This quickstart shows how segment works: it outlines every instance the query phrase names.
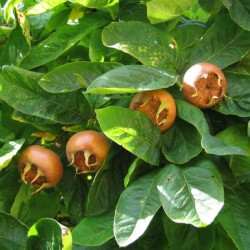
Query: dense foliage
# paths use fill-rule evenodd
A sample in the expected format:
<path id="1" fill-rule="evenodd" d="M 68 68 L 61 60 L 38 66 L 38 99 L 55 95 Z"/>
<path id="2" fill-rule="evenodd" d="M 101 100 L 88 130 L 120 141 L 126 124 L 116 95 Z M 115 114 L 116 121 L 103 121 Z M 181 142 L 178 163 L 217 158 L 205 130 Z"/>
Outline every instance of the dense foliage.
<path id="1" fill-rule="evenodd" d="M 1 0 L 0 33 L 0 205 L 0 249 L 72 249 L 82 250 L 93 249 L 113 250 L 122 247 L 126 249 L 185 250 L 247 250 L 250 245 L 250 137 L 250 5 L 248 0 L 106 0 L 45 0 L 41 1 L 23 0 Z M 214 107 L 202 110 L 186 101 L 181 92 L 182 77 L 189 67 L 198 62 L 207 62 L 217 65 L 225 74 L 228 86 L 225 97 Z M 64 170 L 62 179 L 55 187 L 31 194 L 32 186 L 22 183 L 17 166 L 18 158 L 25 148 L 34 144 L 39 144 L 57 153 L 62 161 Z M 103 166 L 97 173 L 76 174 L 75 169 L 68 163 L 65 150 L 66 143 L 73 134 L 85 130 L 94 130 L 103 133 L 109 140 L 110 148 Z M 171 128 L 162 133 L 145 114 L 128 108 L 131 98 L 139 91 L 165 89 L 175 98 L 177 116 Z"/>

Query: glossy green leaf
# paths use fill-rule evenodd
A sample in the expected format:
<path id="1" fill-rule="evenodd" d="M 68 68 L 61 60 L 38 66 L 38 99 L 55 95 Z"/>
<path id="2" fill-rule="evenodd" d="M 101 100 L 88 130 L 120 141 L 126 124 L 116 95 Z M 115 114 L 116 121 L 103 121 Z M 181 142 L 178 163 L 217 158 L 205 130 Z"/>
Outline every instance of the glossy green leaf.
<path id="1" fill-rule="evenodd" d="M 250 13 L 249 4 L 248 0 L 220 0 L 225 6 L 228 9 L 232 19 L 240 26 L 245 29 L 249 31 L 250 31 Z"/>
<path id="2" fill-rule="evenodd" d="M 200 109 L 193 105 L 183 100 L 175 99 L 177 111 L 177 116 L 182 119 L 196 127 L 196 128 L 199 132 L 202 135 L 206 134 L 210 134 L 210 132 L 208 124 L 203 113 Z"/>
<path id="3" fill-rule="evenodd" d="M 227 86 L 226 95 L 218 104 L 215 108 L 218 111 L 224 114 L 229 115 L 234 115 L 242 117 L 249 117 L 250 115 L 250 87 L 249 89 L 250 74 L 248 73 L 226 72 Z"/>
<path id="4" fill-rule="evenodd" d="M 247 127 L 244 125 L 241 124 L 237 125 L 231 126 L 220 132 L 217 136 L 219 138 L 227 145 L 232 145 L 236 147 L 240 147 L 247 152 L 248 155 L 231 155 L 226 158 L 230 167 L 232 170 L 234 175 L 237 179 L 238 181 L 243 182 L 250 181 L 250 139 L 247 135 Z"/>
<path id="5" fill-rule="evenodd" d="M 164 22 L 168 20 L 172 19 L 183 14 L 184 10 L 188 9 L 193 5 L 195 4 L 196 0 L 181 0 L 177 1 L 161 0 L 151 0 L 146 3 L 147 5 L 147 15 L 151 23 L 154 24 Z"/>
<path id="6" fill-rule="evenodd" d="M 68 92 L 83 88 L 85 88 L 97 78 L 106 72 L 120 66 L 120 64 L 116 63 L 108 63 L 102 62 L 104 63 L 92 62 L 72 62 L 74 63 L 69 63 L 58 67 L 51 71 L 40 79 L 38 83 L 45 90 L 52 93 Z"/>
<path id="7" fill-rule="evenodd" d="M 220 139 L 208 134 L 207 134 L 203 136 L 202 141 L 202 145 L 204 149 L 205 149 L 207 153 L 217 155 L 247 155 L 247 152 L 240 147 L 229 145 L 224 144 L 222 140 L 220 140 Z"/>
<path id="8" fill-rule="evenodd" d="M 35 15 L 43 13 L 47 11 L 51 10 L 57 6 L 67 1 L 68 0 L 44 0 L 37 3 L 37 4 L 26 10 L 25 14 L 28 15 Z"/>
<path id="9" fill-rule="evenodd" d="M 200 160 L 187 167 L 181 167 L 171 164 L 165 166 L 159 174 L 157 187 L 159 192 L 161 202 L 167 216 L 172 220 L 178 223 L 184 223 L 193 225 L 196 227 L 203 227 L 211 224 L 221 209 L 224 203 L 224 195 L 222 179 L 215 165 L 211 162 L 207 160 Z"/>
<path id="10" fill-rule="evenodd" d="M 173 40 L 173 38 L 149 24 L 138 21 L 131 21 L 129 22 L 111 23 L 103 29 L 103 34 L 102 36 L 104 45 L 117 49 L 129 54 L 137 59 L 145 65 L 152 66 L 160 66 L 171 63 L 170 62 L 174 52 L 171 48 Z"/>
<path id="11" fill-rule="evenodd" d="M 86 203 L 86 210 L 85 215 L 89 216 L 93 216 L 104 213 L 109 210 L 114 208 L 122 191 L 124 190 L 123 180 L 127 167 L 128 157 L 125 153 L 114 158 L 110 159 L 106 159 L 104 166 L 101 169 L 96 175 L 89 190 Z M 115 151 L 111 145 L 110 151 Z M 119 165 L 119 168 L 115 167 Z"/>
<path id="12" fill-rule="evenodd" d="M 56 192 L 52 192 L 48 193 L 44 192 L 41 192 L 37 194 L 32 196 L 26 200 L 24 200 L 24 196 L 25 197 L 23 193 L 21 193 L 20 206 L 18 210 L 18 218 L 25 223 L 30 226 L 34 223 L 39 219 L 45 217 L 49 217 L 54 218 L 55 216 L 58 212 L 60 208 L 60 202 L 61 196 Z M 33 190 L 28 190 L 29 193 Z"/>
<path id="13" fill-rule="evenodd" d="M 156 172 L 152 172 L 140 178 L 129 185 L 121 195 L 117 204 L 115 213 L 114 230 L 115 237 L 119 245 L 124 247 L 130 244 L 139 238 L 145 231 L 150 223 L 156 212 L 157 212 L 161 205 L 157 194 L 157 190 L 156 186 L 157 182 L 157 176 Z"/>
<path id="14" fill-rule="evenodd" d="M 91 61 L 94 62 L 104 62 L 107 54 L 110 49 L 103 45 L 102 38 L 101 39 L 102 34 L 102 30 L 100 29 L 92 32 L 89 43 L 89 56 Z"/>
<path id="15" fill-rule="evenodd" d="M 114 211 L 111 211 L 106 213 L 94 216 L 85 217 L 73 230 L 72 233 L 75 245 L 76 244 L 86 246 L 98 246 L 103 244 L 113 237 L 113 227 L 114 215 Z"/>
<path id="16" fill-rule="evenodd" d="M 57 58 L 90 33 L 94 30 L 99 28 L 103 26 L 108 23 L 107 19 L 99 15 L 87 15 L 78 23 L 80 24 L 72 25 L 67 24 L 63 26 L 58 28 L 54 33 L 49 36 L 36 46 L 33 47 L 29 55 L 22 62 L 21 67 L 28 69 L 31 69 L 47 63 Z"/>
<path id="17" fill-rule="evenodd" d="M 166 88 L 174 85 L 177 80 L 177 75 L 173 72 L 146 66 L 140 65 L 125 65 L 127 66 L 122 66 L 109 71 L 96 79 L 93 82 L 87 89 L 87 92 L 98 94 L 128 93 L 134 93 L 134 92 Z"/>
<path id="18" fill-rule="evenodd" d="M 171 32 L 171 36 L 173 36 L 174 40 L 174 44 L 173 44 L 177 49 L 174 50 L 174 56 L 172 61 L 171 62 L 172 66 L 175 68 L 178 73 L 183 74 L 187 69 L 192 51 L 193 48 L 196 44 L 201 38 L 207 30 L 207 26 L 200 22 L 187 22 L 189 23 L 180 24 L 175 27 Z"/>
<path id="19" fill-rule="evenodd" d="M 197 228 L 191 225 L 180 223 L 175 223 L 168 218 L 165 214 L 162 215 L 165 229 L 165 232 L 169 241 L 170 248 L 172 249 L 187 250 L 185 249 L 200 250 L 200 249 L 207 250 L 211 250 L 215 242 L 215 227 L 213 224 L 208 226 L 204 228 Z"/>
<path id="20" fill-rule="evenodd" d="M 41 218 L 43 219 L 38 220 L 30 229 L 28 233 L 27 250 L 31 250 L 35 249 L 39 250 L 48 249 L 58 250 L 62 249 L 62 238 L 61 233 L 62 235 L 61 229 L 58 223 L 53 219 L 45 218 Z"/>
<path id="21" fill-rule="evenodd" d="M 16 249 L 25 250 L 26 248 L 27 235 L 28 231 L 28 227 L 20 221 L 16 219 L 8 214 L 3 212 L 0 212 L 0 248 L 3 250 Z"/>
<path id="22" fill-rule="evenodd" d="M 26 39 L 20 26 L 21 25 L 17 25 L 15 29 L 12 31 L 6 44 L 3 50 L 2 51 L 0 59 L 0 66 L 7 65 L 14 65 L 18 66 L 25 58 L 29 53 L 31 48 Z"/>
<path id="23" fill-rule="evenodd" d="M 4 168 L 8 166 L 8 165 L 12 159 L 17 153 L 23 144 L 25 140 L 23 139 L 18 139 L 20 140 L 13 141 L 9 141 L 9 142 L 4 144 L 0 149 L 0 171 Z"/>
<path id="24" fill-rule="evenodd" d="M 160 131 L 144 113 L 137 111 L 132 111 L 127 108 L 111 106 L 103 109 L 96 110 L 97 118 L 98 121 L 104 134 L 112 140 L 140 158 L 149 163 L 155 165 L 159 164 L 160 157 L 161 135 Z"/>
<path id="25" fill-rule="evenodd" d="M 243 189 L 239 189 L 232 192 L 226 192 L 225 200 L 225 204 L 221 212 L 218 217 L 220 223 L 229 236 L 234 242 L 238 249 L 248 249 L 250 242 L 249 234 L 250 232 L 250 220 L 249 215 L 250 197 L 249 192 Z"/>
<path id="26" fill-rule="evenodd" d="M 3 69 L 3 76 L 0 81 L 0 98 L 2 99 L 14 108 L 26 114 L 33 115 L 50 120 L 51 121 L 66 124 L 74 124 L 83 123 L 89 114 L 89 108 L 85 99 L 81 93 L 74 93 L 56 94 L 52 95 L 42 89 L 37 83 L 39 79 L 43 76 L 42 74 L 24 70 L 20 68 L 9 66 L 5 66 Z"/>
<path id="27" fill-rule="evenodd" d="M 111 0 L 77 0 L 74 2 L 76 2 L 84 6 L 91 8 L 99 8 L 106 5 L 111 2 L 113 1 Z"/>
<path id="28" fill-rule="evenodd" d="M 207 31 L 197 44 L 193 49 L 190 59 L 190 65 L 201 62 L 207 62 L 212 63 L 223 69 L 224 68 L 238 61 L 248 52 L 250 44 L 250 39 L 249 32 L 242 29 L 232 21 L 228 15 L 220 15 L 214 24 L 209 27 Z M 221 27 L 225 27 L 222 30 Z"/>
<path id="29" fill-rule="evenodd" d="M 175 164 L 182 164 L 187 162 L 196 156 L 200 153 L 202 149 L 201 144 L 201 137 L 196 128 L 186 122 L 179 120 L 177 120 L 173 126 L 169 130 L 164 133 L 163 138 L 163 146 L 162 151 L 167 160 Z"/>

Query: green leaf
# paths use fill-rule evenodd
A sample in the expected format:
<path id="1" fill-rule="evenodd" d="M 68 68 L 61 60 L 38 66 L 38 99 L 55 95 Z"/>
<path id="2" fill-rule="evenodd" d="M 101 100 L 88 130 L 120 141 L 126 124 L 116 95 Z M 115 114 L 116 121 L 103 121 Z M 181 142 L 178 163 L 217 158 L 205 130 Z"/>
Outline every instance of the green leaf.
<path id="1" fill-rule="evenodd" d="M 16 166 L 11 166 L 9 167 L 4 169 L 0 174 L 0 211 L 8 212 L 9 213 L 19 189 L 20 185 L 20 174 Z"/>
<path id="2" fill-rule="evenodd" d="M 51 93 L 55 93 L 66 92 L 74 91 L 78 89 L 85 88 L 97 78 L 106 72 L 120 66 L 122 64 L 114 63 L 108 63 L 102 62 L 104 63 L 92 62 L 74 62 L 72 63 L 64 64 L 56 68 L 48 73 L 39 80 L 39 85 L 45 90 Z"/>
<path id="3" fill-rule="evenodd" d="M 248 153 L 248 155 L 247 156 L 241 155 L 229 155 L 226 159 L 235 176 L 239 182 L 249 182 L 250 180 L 250 139 L 247 135 L 247 128 L 245 125 L 239 124 L 238 125 L 234 125 L 229 127 L 217 134 L 217 137 L 221 139 L 226 145 L 231 145 L 236 147 L 240 147 Z"/>
<path id="4" fill-rule="evenodd" d="M 160 131 L 145 114 L 139 111 L 134 111 L 127 108 L 112 106 L 102 109 L 96 110 L 97 118 L 98 121 L 104 134 L 112 140 L 126 149 L 130 152 L 141 158 L 145 161 L 153 165 L 158 165 L 160 157 L 161 137 Z"/>
<path id="5" fill-rule="evenodd" d="M 127 66 L 122 66 L 109 71 L 96 79 L 93 83 L 88 86 L 87 92 L 98 94 L 128 93 L 134 93 L 140 91 L 144 91 L 148 90 L 157 89 L 167 88 L 175 84 L 177 80 L 177 75 L 173 72 L 146 66 L 140 65 L 125 65 Z"/>
<path id="6" fill-rule="evenodd" d="M 25 58 L 29 53 L 31 48 L 23 34 L 23 32 L 20 26 L 21 25 L 17 25 L 15 29 L 12 31 L 6 44 L 4 48 L 2 51 L 0 59 L 0 66 L 7 65 L 14 65 L 18 66 Z"/>
<path id="7" fill-rule="evenodd" d="M 130 184 L 121 195 L 116 208 L 114 226 L 114 232 L 117 243 L 122 247 L 127 246 L 136 240 L 144 233 L 151 221 L 154 216 L 160 207 L 160 202 L 157 194 L 157 190 L 156 186 L 157 176 L 156 172 L 152 172 L 147 174 Z"/>
<path id="8" fill-rule="evenodd" d="M 90 216 L 94 216 L 105 212 L 115 207 L 116 204 L 121 193 L 124 189 L 123 180 L 126 170 L 127 170 L 128 157 L 125 153 L 121 155 L 119 154 L 116 158 L 106 159 L 104 164 L 100 170 L 95 176 L 88 193 L 86 205 L 86 210 L 85 215 Z M 110 152 L 113 153 L 114 149 L 111 144 Z M 109 158 L 109 155 L 106 157 Z"/>
<path id="9" fill-rule="evenodd" d="M 212 63 L 216 65 L 220 68 L 224 68 L 238 61 L 248 52 L 250 44 L 250 39 L 249 32 L 242 29 L 232 21 L 228 15 L 222 15 L 217 18 L 215 23 L 209 27 L 207 31 L 197 44 L 193 49 L 190 59 L 190 65 L 201 62 L 207 62 Z M 220 27 L 224 27 L 223 29 Z"/>
<path id="10" fill-rule="evenodd" d="M 229 236 L 234 242 L 238 249 L 248 249 L 250 242 L 249 234 L 250 232 L 250 220 L 249 215 L 250 197 L 249 192 L 243 189 L 238 189 L 233 192 L 226 192 L 225 200 L 225 204 L 223 208 L 218 217 L 220 223 Z"/>
<path id="11" fill-rule="evenodd" d="M 60 208 L 60 201 L 61 197 L 59 193 L 55 191 L 53 192 L 54 191 L 46 193 L 47 192 L 39 192 L 38 194 L 31 196 L 29 199 L 21 201 L 18 213 L 18 218 L 25 223 L 30 226 L 34 223 L 39 219 L 45 217 L 49 217 L 54 218 L 58 212 Z M 25 194 L 21 193 L 21 199 L 24 199 L 23 195 Z"/>
<path id="12" fill-rule="evenodd" d="M 86 7 L 91 8 L 99 8 L 104 6 L 111 2 L 113 0 L 78 0 L 74 1 Z"/>
<path id="13" fill-rule="evenodd" d="M 15 139 L 15 136 L 13 132 L 0 124 L 0 144 L 8 142 Z"/>
<path id="14" fill-rule="evenodd" d="M 58 223 L 53 219 L 45 218 L 41 218 L 43 219 L 38 220 L 30 229 L 28 233 L 27 250 L 37 249 L 38 250 L 49 249 L 58 250 L 62 249 L 62 244 L 61 229 Z"/>
<path id="15" fill-rule="evenodd" d="M 20 140 L 13 141 L 9 141 L 9 142 L 4 144 L 0 149 L 0 171 L 4 168 L 8 166 L 8 165 L 12 159 L 17 153 L 25 141 L 24 139 L 18 139 Z"/>
<path id="16" fill-rule="evenodd" d="M 0 229 L 0 248 L 3 250 L 16 249 L 25 250 L 26 248 L 27 235 L 28 231 L 28 227 L 18 220 L 6 213 L 0 211 L 0 220 L 1 224 Z"/>
<path id="17" fill-rule="evenodd" d="M 2 99 L 14 108 L 26 114 L 33 115 L 55 122 L 66 124 L 74 124 L 83 123 L 89 115 L 90 109 L 83 95 L 77 92 L 76 93 L 54 94 L 50 94 L 42 89 L 37 83 L 42 76 L 42 74 L 29 71 L 20 68 L 9 66 L 5 66 L 3 69 L 3 76 L 0 80 L 0 98 Z"/>
<path id="18" fill-rule="evenodd" d="M 94 216 L 86 217 L 73 229 L 72 233 L 74 241 L 75 244 L 87 246 L 98 246 L 103 244 L 113 237 L 113 229 L 114 211 L 111 211 L 106 213 Z"/>
<path id="19" fill-rule="evenodd" d="M 231 17 L 238 25 L 247 30 L 250 31 L 250 15 L 249 2 L 246 0 L 229 0 L 231 1 L 225 0 L 221 0 L 221 1 L 229 11 Z"/>
<path id="20" fill-rule="evenodd" d="M 110 49 L 103 45 L 102 38 L 101 39 L 102 34 L 102 30 L 100 29 L 92 32 L 89 43 L 89 56 L 91 61 L 94 62 L 104 62 L 105 60 L 105 58 L 109 50 Z"/>
<path id="21" fill-rule="evenodd" d="M 226 250 L 224 249 L 231 250 L 236 250 L 238 249 L 235 245 L 232 240 L 227 234 L 220 224 L 218 224 L 216 225 L 215 238 L 214 246 L 213 250 Z"/>
<path id="22" fill-rule="evenodd" d="M 173 29 L 170 34 L 174 38 L 174 42 L 173 44 L 175 47 L 173 60 L 171 61 L 172 65 L 176 69 L 178 73 L 183 74 L 187 68 L 188 67 L 190 58 L 192 51 L 193 48 L 207 30 L 207 26 L 199 22 L 186 22 L 188 23 L 180 24 Z"/>
<path id="23" fill-rule="evenodd" d="M 202 146 L 206 151 L 208 154 L 221 155 L 247 155 L 247 152 L 240 147 L 235 146 L 227 145 L 224 144 L 223 141 L 218 138 L 215 137 L 208 134 L 207 134 L 202 137 Z"/>
<path id="24" fill-rule="evenodd" d="M 250 87 L 249 89 L 250 74 L 248 73 L 226 72 L 225 71 L 225 75 L 227 80 L 227 85 L 226 96 L 214 107 L 217 111 L 227 115 L 235 115 L 241 117 L 249 117 L 250 115 Z"/>
<path id="25" fill-rule="evenodd" d="M 200 153 L 202 149 L 201 144 L 201 137 L 196 128 L 188 123 L 181 120 L 176 120 L 174 125 L 170 129 L 164 133 L 163 138 L 163 146 L 162 151 L 167 160 L 175 164 L 182 164 L 187 162 L 196 156 Z"/>
<path id="26" fill-rule="evenodd" d="M 196 128 L 199 132 L 202 135 L 206 134 L 210 134 L 210 132 L 208 124 L 203 113 L 200 109 L 193 105 L 183 100 L 175 99 L 177 111 L 177 116 L 182 119 L 196 127 Z"/>
<path id="27" fill-rule="evenodd" d="M 57 6 L 65 2 L 67 2 L 67 0 L 44 0 L 26 10 L 25 13 L 27 15 L 37 15 L 45 12 L 51 10 Z"/>
<path id="28" fill-rule="evenodd" d="M 21 67 L 28 69 L 31 69 L 47 63 L 57 58 L 86 36 L 92 32 L 92 31 L 101 27 L 108 23 L 108 19 L 96 14 L 97 15 L 87 15 L 78 23 L 80 24 L 72 25 L 67 24 L 60 27 L 53 33 L 37 45 L 38 46 L 33 47 L 29 55 L 22 62 Z"/>
<path id="29" fill-rule="evenodd" d="M 215 227 L 213 224 L 208 226 L 204 228 L 197 228 L 191 225 L 179 223 L 176 223 L 172 221 L 164 214 L 162 215 L 165 229 L 166 235 L 169 241 L 170 249 L 174 249 L 185 250 L 189 249 L 196 250 L 211 250 L 215 242 Z"/>
<path id="30" fill-rule="evenodd" d="M 147 15 L 151 23 L 154 24 L 164 22 L 168 20 L 172 19 L 183 14 L 184 10 L 188 10 L 191 6 L 195 4 L 196 0 L 181 0 L 177 1 L 161 0 L 151 0 L 146 3 L 147 5 Z"/>
<path id="31" fill-rule="evenodd" d="M 203 227 L 211 224 L 223 206 L 224 198 L 223 183 L 220 174 L 213 163 L 207 160 L 203 160 L 201 159 L 191 166 L 185 167 L 181 167 L 171 164 L 165 166 L 159 174 L 157 187 L 159 192 L 161 202 L 167 216 L 172 220 L 178 223 L 192 224 L 196 227 Z"/>
<path id="32" fill-rule="evenodd" d="M 173 40 L 173 38 L 149 24 L 138 21 L 130 21 L 128 22 L 112 23 L 107 26 L 103 29 L 103 33 L 102 37 L 104 45 L 117 49 L 129 54 L 139 60 L 142 64 L 150 66 L 160 66 L 164 65 L 169 64 L 174 53 L 171 47 Z"/>

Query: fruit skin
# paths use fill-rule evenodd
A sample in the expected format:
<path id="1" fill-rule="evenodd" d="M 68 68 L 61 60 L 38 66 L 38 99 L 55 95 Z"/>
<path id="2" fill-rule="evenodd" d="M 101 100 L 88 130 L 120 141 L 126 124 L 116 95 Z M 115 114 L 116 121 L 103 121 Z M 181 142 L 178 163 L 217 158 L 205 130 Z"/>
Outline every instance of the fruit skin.
<path id="1" fill-rule="evenodd" d="M 142 112 L 145 113 L 160 130 L 162 132 L 164 132 L 171 127 L 171 126 L 174 122 L 176 117 L 176 107 L 174 99 L 170 93 L 165 90 L 151 90 L 149 91 L 139 92 L 135 94 L 130 103 L 129 108 L 129 109 L 133 110 L 137 110 Z"/>
<path id="2" fill-rule="evenodd" d="M 44 188 L 48 188 L 53 187 L 61 180 L 63 173 L 63 167 L 60 159 L 58 155 L 54 152 L 42 146 L 38 145 L 31 145 L 24 150 L 21 155 L 18 161 L 18 167 L 20 171 L 22 176 L 22 180 L 26 183 L 31 183 L 35 185 L 40 186 L 34 193 L 39 191 Z"/>
<path id="3" fill-rule="evenodd" d="M 183 95 L 187 101 L 200 108 L 203 109 L 209 108 L 217 104 L 225 95 L 227 84 L 226 79 L 223 73 L 216 65 L 208 63 L 198 63 L 189 68 L 184 75 L 183 80 L 183 84 L 182 91 Z"/>
<path id="4" fill-rule="evenodd" d="M 109 148 L 109 142 L 105 136 L 98 132 L 93 130 L 88 130 L 84 131 L 78 132 L 71 137 L 68 141 L 66 145 L 66 152 L 68 161 L 75 167 L 78 173 L 96 172 L 102 167 L 103 163 L 106 158 Z"/>

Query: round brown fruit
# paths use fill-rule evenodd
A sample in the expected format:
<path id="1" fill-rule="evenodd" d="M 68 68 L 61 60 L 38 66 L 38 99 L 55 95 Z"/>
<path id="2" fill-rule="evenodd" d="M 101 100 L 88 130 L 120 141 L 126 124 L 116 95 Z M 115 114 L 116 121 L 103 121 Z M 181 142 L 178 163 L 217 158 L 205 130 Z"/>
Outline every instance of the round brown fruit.
<path id="1" fill-rule="evenodd" d="M 106 137 L 100 133 L 96 131 L 90 130 L 85 130 L 87 131 L 82 131 L 75 134 L 71 137 L 67 143 L 66 148 L 66 152 L 68 161 L 76 168 L 77 173 L 83 173 L 96 172 L 102 167 L 103 163 L 106 158 L 109 148 L 109 143 Z"/>
<path id="2" fill-rule="evenodd" d="M 170 93 L 164 90 L 150 90 L 152 91 L 137 92 L 139 93 L 135 94 L 130 103 L 129 108 L 129 109 L 133 110 L 137 110 L 142 112 L 145 113 L 160 130 L 161 132 L 165 132 L 174 123 L 176 116 L 176 107 L 174 99 Z"/>
<path id="3" fill-rule="evenodd" d="M 32 194 L 36 193 L 42 189 L 54 187 L 61 179 L 63 174 L 63 167 L 60 159 L 58 155 L 54 152 L 42 146 L 38 145 L 31 145 L 24 150 L 21 155 L 18 161 L 18 167 L 21 173 L 21 177 L 23 182 L 27 183 L 31 183 L 33 185 L 39 187 Z"/>
<path id="4" fill-rule="evenodd" d="M 202 109 L 210 108 L 218 103 L 225 95 L 226 90 L 227 86 L 226 79 L 223 73 L 216 65 L 208 63 L 198 63 L 189 68 L 184 75 L 183 79 L 183 83 L 182 92 L 186 100 L 196 106 Z"/>

